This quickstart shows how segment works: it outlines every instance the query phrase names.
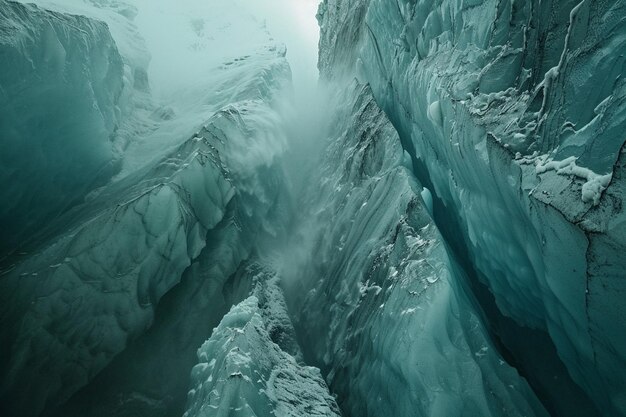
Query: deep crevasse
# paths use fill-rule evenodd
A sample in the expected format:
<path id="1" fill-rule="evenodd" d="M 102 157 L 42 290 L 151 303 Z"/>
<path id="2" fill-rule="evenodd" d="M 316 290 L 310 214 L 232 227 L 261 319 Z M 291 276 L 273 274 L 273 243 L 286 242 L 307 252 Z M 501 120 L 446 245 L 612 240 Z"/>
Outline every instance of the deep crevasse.
<path id="1" fill-rule="evenodd" d="M 185 74 L 169 92 L 151 84 L 148 47 L 141 37 L 143 3 L 40 0 L 56 13 L 0 0 L 0 52 L 32 63 L 34 75 L 53 88 L 93 86 L 94 95 L 66 95 L 67 108 L 87 111 L 80 128 L 107 133 L 90 137 L 104 146 L 95 156 L 113 167 L 104 174 L 85 172 L 73 194 L 51 194 L 53 213 L 35 211 L 27 230 L 20 218 L 5 210 L 1 221 L 19 226 L 2 242 L 10 253 L 1 260 L 0 301 L 2 347 L 0 408 L 6 415 L 140 415 L 241 416 L 467 416 L 620 415 L 624 413 L 624 316 L 620 302 L 623 274 L 621 154 L 623 125 L 623 57 L 608 50 L 623 45 L 623 2 L 557 2 L 437 1 L 401 2 L 326 0 L 319 6 L 321 94 L 304 108 L 293 108 L 291 76 L 283 47 L 239 3 L 197 2 L 198 11 L 153 8 L 151 18 L 172 13 L 170 29 L 183 31 L 190 48 L 180 55 L 190 64 L 171 63 Z M 16 69 L 1 63 L 0 106 L 15 111 Z M 5 169 L 0 180 L 13 183 L 25 205 L 39 193 Z M 82 144 L 79 132 L 63 137 L 68 148 Z M 35 83 L 22 100 L 34 103 L 41 92 Z M 45 108 L 32 115 L 48 126 L 53 118 Z M 102 88 L 102 56 L 108 57 L 107 85 Z M 28 42 L 15 42 L 22 27 L 32 31 Z M 46 164 L 38 173 L 54 178 L 56 167 Z M 67 114 L 55 117 L 74 126 Z M 22 118 L 3 118 L 5 126 Z"/>
<path id="2" fill-rule="evenodd" d="M 320 15 L 322 24 L 321 69 L 329 79 L 352 73 L 371 84 L 375 97 L 398 130 L 405 149 L 411 154 L 414 173 L 432 189 L 435 199 L 435 218 L 448 243 L 471 276 L 473 290 L 487 313 L 488 322 L 521 371 L 531 380 L 552 414 L 624 414 L 625 319 L 622 297 L 624 285 L 624 224 L 622 183 L 624 114 L 623 54 L 615 52 L 624 49 L 624 2 L 552 2 L 444 1 L 398 2 L 392 8 L 387 2 L 373 1 L 324 1 Z M 550 365 L 543 354 L 553 349 L 568 370 L 557 387 L 541 386 Z M 584 398 L 583 394 L 564 397 L 558 392 L 568 375 L 581 386 L 598 411 L 572 403 L 571 398 Z"/>
<path id="3" fill-rule="evenodd" d="M 503 360 L 491 340 L 474 301 L 464 293 L 461 272 L 448 256 L 444 242 L 423 201 L 423 188 L 410 173 L 411 162 L 390 122 L 376 103 L 369 88 L 354 82 L 334 98 L 335 107 L 327 149 L 321 160 L 327 161 L 314 176 L 300 205 L 306 208 L 297 234 L 294 255 L 288 250 L 283 275 L 305 355 L 326 374 L 331 390 L 337 394 L 340 407 L 349 416 L 415 415 L 512 416 L 547 415 L 524 379 Z"/>

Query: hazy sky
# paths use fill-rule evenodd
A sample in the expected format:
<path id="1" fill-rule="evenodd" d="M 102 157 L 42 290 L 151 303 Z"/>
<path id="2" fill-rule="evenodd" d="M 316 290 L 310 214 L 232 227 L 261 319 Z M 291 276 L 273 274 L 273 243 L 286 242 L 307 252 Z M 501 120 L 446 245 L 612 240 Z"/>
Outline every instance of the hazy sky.
<path id="1" fill-rule="evenodd" d="M 268 28 L 276 38 L 287 45 L 288 51 L 288 57 L 294 73 L 294 81 L 296 87 L 305 85 L 317 78 L 317 51 L 319 36 L 319 28 L 315 17 L 320 0 L 248 0 L 267 12 Z"/>
<path id="2" fill-rule="evenodd" d="M 288 49 L 288 59 L 291 65 L 296 90 L 313 90 L 317 76 L 317 49 L 319 30 L 315 16 L 320 0 L 123 0 L 137 6 L 138 14 L 134 21 L 146 42 L 152 56 L 149 72 L 153 92 L 165 99 L 171 99 L 173 94 L 182 87 L 188 87 L 207 74 L 207 69 L 222 62 L 230 50 L 235 55 L 240 52 L 247 54 L 250 50 L 249 43 L 257 38 L 250 23 L 251 15 L 258 22 L 266 22 L 266 26 L 276 40 L 286 45 Z M 132 55 L 136 44 L 135 39 L 128 39 L 128 23 L 122 16 L 93 7 L 92 3 L 73 0 L 34 0 L 45 7 L 66 12 L 82 14 L 106 21 L 111 29 L 122 52 Z M 189 46 L 198 41 L 191 24 L 193 20 L 205 21 L 205 50 L 191 50 Z M 220 37 L 218 33 L 222 28 L 225 35 Z M 267 39 L 258 39 L 257 42 L 267 42 Z M 27 3 L 33 0 L 20 0 Z"/>
<path id="3" fill-rule="evenodd" d="M 178 83 L 191 82 L 206 73 L 206 69 L 220 62 L 231 53 L 235 56 L 240 53 L 248 54 L 254 42 L 268 42 L 255 33 L 263 22 L 276 41 L 286 44 L 288 50 L 287 57 L 292 68 L 295 88 L 302 91 L 313 87 L 317 78 L 317 47 L 319 31 L 315 15 L 320 0 L 136 0 L 139 10 L 136 22 L 147 43 L 152 55 L 150 76 L 157 93 L 169 90 L 170 95 L 180 87 Z M 192 19 L 203 22 L 204 50 L 190 50 L 189 45 L 197 40 L 191 24 Z"/>

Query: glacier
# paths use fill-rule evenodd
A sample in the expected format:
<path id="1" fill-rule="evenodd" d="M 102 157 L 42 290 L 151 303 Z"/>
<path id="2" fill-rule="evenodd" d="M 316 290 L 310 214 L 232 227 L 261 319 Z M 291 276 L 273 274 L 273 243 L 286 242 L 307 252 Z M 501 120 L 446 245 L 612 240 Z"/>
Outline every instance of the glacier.
<path id="1" fill-rule="evenodd" d="M 402 148 L 398 137 L 389 120 L 375 102 L 369 87 L 355 83 L 336 99 L 335 126 L 325 159 L 330 161 L 312 183 L 305 206 L 311 209 L 297 239 L 303 242 L 296 247 L 311 245 L 300 262 L 295 262 L 284 272 L 287 293 L 304 294 L 304 300 L 294 297 L 298 312 L 296 329 L 300 329 L 305 357 L 311 357 L 327 376 L 331 389 L 337 393 L 340 406 L 349 415 L 433 415 L 500 416 L 547 415 L 523 378 L 503 360 L 489 339 L 485 326 L 461 287 L 458 269 L 446 253 L 445 244 L 422 199 L 423 188 L 410 172 L 410 157 Z M 299 287 L 291 290 L 288 282 Z"/>
<path id="2" fill-rule="evenodd" d="M 329 78 L 351 73 L 370 84 L 377 100 L 393 122 L 412 161 L 414 173 L 433 191 L 435 220 L 458 258 L 470 265 L 476 293 L 485 293 L 494 315 L 490 322 L 508 350 L 521 362 L 529 378 L 541 379 L 545 358 L 529 358 L 528 342 L 507 328 L 511 323 L 547 334 L 567 372 L 599 409 L 611 415 L 624 414 L 624 348 L 623 279 L 624 219 L 620 178 L 624 145 L 623 83 L 622 78 L 624 35 L 623 2 L 399 2 L 395 9 L 380 1 L 326 2 L 319 9 L 322 30 L 321 65 Z M 556 393 L 546 392 L 554 412 L 564 406 Z M 595 415 L 599 411 L 585 411 L 582 415 Z"/>
<path id="3" fill-rule="evenodd" d="M 392 417 L 626 416 L 626 351 L 624 190 L 626 2 L 582 0 L 232 0 L 41 0 L 0 2 L 0 416 L 120 416 Z M 318 41 L 309 29 L 319 23 L 319 50 L 299 50 Z M 310 66 L 318 55 L 319 82 Z"/>

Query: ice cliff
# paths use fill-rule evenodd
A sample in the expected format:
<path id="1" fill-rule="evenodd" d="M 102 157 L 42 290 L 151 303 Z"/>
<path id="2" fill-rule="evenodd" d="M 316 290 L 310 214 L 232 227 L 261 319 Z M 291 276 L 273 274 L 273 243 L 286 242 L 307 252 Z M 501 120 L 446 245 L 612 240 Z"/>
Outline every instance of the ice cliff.
<path id="1" fill-rule="evenodd" d="M 105 24 L 77 16 L 72 16 L 44 11 L 33 5 L 24 5 L 3 1 L 0 10 L 0 89 L 0 127 L 2 131 L 0 163 L 0 228 L 3 232 L 0 247 L 1 255 L 21 244 L 48 221 L 74 204 L 92 189 L 112 176 L 121 157 L 113 145 L 113 136 L 121 120 L 119 108 L 123 84 L 122 59 Z"/>
<path id="2" fill-rule="evenodd" d="M 502 359 L 490 338 L 480 315 L 463 289 L 461 272 L 447 254 L 444 241 L 431 217 L 426 201 L 429 193 L 411 174 L 409 156 L 402 148 L 397 134 L 387 117 L 377 105 L 369 87 L 354 82 L 335 98 L 335 110 L 323 167 L 311 182 L 301 205 L 307 208 L 297 238 L 300 246 L 306 247 L 301 259 L 290 264 L 292 268 L 284 272 L 286 284 L 293 283 L 297 288 L 288 288 L 288 294 L 295 294 L 296 328 L 300 334 L 305 355 L 326 374 L 331 390 L 337 394 L 340 407 L 350 416 L 456 416 L 536 416 L 547 415 L 523 378 Z"/>
<path id="3" fill-rule="evenodd" d="M 371 86 L 375 98 L 393 123 L 411 160 L 412 171 L 433 193 L 435 220 L 454 256 L 464 265 L 472 292 L 476 295 L 496 338 L 553 413 L 623 415 L 626 411 L 626 380 L 623 375 L 626 357 L 626 318 L 623 305 L 626 238 L 623 205 L 624 130 L 626 126 L 624 103 L 626 89 L 623 77 L 626 40 L 625 2 L 619 1 L 397 1 L 328 1 L 322 3 L 319 14 L 322 30 L 320 61 L 323 76 L 330 80 L 353 74 Z M 546 383 L 545 370 L 560 359 L 567 370 L 556 375 L 562 388 L 569 375 L 600 412 L 571 405 L 573 397 Z"/>
<path id="4" fill-rule="evenodd" d="M 268 32 L 266 23 L 247 13 L 247 2 L 191 1 L 181 5 L 159 0 L 39 0 L 36 5 L 0 1 L 0 416 L 250 416 L 401 417 L 626 416 L 626 357 L 624 172 L 626 1 L 554 0 L 325 0 L 320 3 L 319 94 L 300 108 L 294 99 L 288 51 Z"/>
<path id="5" fill-rule="evenodd" d="M 74 204 L 35 223 L 40 228 L 23 251 L 4 258 L 0 295 L 2 354 L 0 395 L 3 415 L 38 415 L 44 412 L 65 415 L 115 414 L 121 401 L 124 413 L 162 413 L 183 405 L 195 351 L 234 301 L 221 301 L 222 287 L 253 252 L 257 238 L 282 234 L 283 174 L 278 162 L 286 144 L 276 98 L 289 89 L 290 73 L 283 46 L 270 43 L 262 47 L 254 46 L 250 55 L 221 63 L 214 68 L 210 93 L 218 89 L 224 98 L 193 114 L 197 124 L 176 130 L 176 116 L 161 117 L 150 129 L 133 128 L 147 132 L 126 149 L 121 174 L 83 199 L 87 187 L 99 185 L 91 171 L 70 164 L 74 159 L 96 169 L 114 156 L 110 135 L 114 132 L 116 101 L 124 84 L 123 61 L 105 24 L 90 19 L 2 1 L 0 8 L 7 33 L 7 61 L 3 60 L 2 71 L 15 78 L 2 81 L 2 90 L 15 95 L 4 105 L 24 113 L 5 119 L 27 130 L 20 132 L 3 124 L 2 149 L 13 142 L 61 165 L 58 172 L 41 165 L 36 173 L 77 193 L 72 199 L 52 192 L 60 202 Z M 7 64 L 20 61 L 37 63 L 53 52 L 60 52 L 41 64 L 44 84 L 27 85 L 42 77 Z M 33 193 L 28 200 L 38 197 L 37 181 L 6 177 L 20 193 Z M 70 178 L 85 182 L 84 190 L 60 177 L 66 169 L 76 170 Z M 27 151 L 11 162 L 30 167 Z M 54 131 L 56 121 L 79 131 Z M 39 211 L 50 206 L 46 200 L 28 207 Z M 148 376 L 165 361 L 161 378 Z M 24 106 L 13 100 L 21 87 Z M 38 142 L 18 142 L 18 133 Z M 10 220 L 17 225 L 25 223 L 15 214 Z M 198 326 L 197 318 L 205 315 L 206 326 Z M 143 349 L 153 341 L 152 356 Z M 162 144 L 160 149 L 149 148 L 156 141 Z M 53 114 L 55 98 L 60 114 Z M 63 41 L 70 53 L 61 53 Z M 60 154 L 46 152 L 48 146 Z M 23 78 L 25 87 L 14 81 Z M 43 118 L 38 123 L 27 117 Z"/>

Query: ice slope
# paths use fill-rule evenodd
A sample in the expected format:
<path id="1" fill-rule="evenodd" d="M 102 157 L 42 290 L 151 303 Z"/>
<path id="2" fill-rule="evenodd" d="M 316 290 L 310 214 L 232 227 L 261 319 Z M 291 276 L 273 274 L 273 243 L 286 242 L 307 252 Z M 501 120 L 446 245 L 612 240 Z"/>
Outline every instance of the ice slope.
<path id="1" fill-rule="evenodd" d="M 3 0 L 0 4 L 0 136 L 0 227 L 0 257 L 24 243 L 29 236 L 59 214 L 78 202 L 92 189 L 108 180 L 119 168 L 120 155 L 113 143 L 113 138 L 122 118 L 120 109 L 123 86 L 123 63 L 114 42 L 105 25 L 79 16 L 71 16 L 45 11 L 33 5 L 24 5 Z"/>
<path id="2" fill-rule="evenodd" d="M 277 276 L 257 265 L 247 266 L 247 272 L 252 275 L 252 295 L 232 308 L 224 317 L 211 336 L 198 350 L 199 363 L 191 371 L 192 387 L 189 393 L 188 409 L 184 417 L 205 416 L 228 416 L 285 417 L 310 416 L 339 417 L 340 412 L 318 369 L 298 364 L 293 355 L 300 356 Z"/>
<path id="3" fill-rule="evenodd" d="M 626 45 L 626 4 L 622 1 L 433 1 L 327 0 L 321 5 L 319 17 L 322 26 L 320 63 L 323 77 L 333 80 L 350 73 L 371 84 L 374 95 L 398 131 L 404 147 L 411 155 L 413 171 L 433 192 L 435 220 L 458 258 L 466 265 L 475 289 L 486 285 L 488 296 L 479 296 L 497 336 L 511 353 L 517 365 L 539 390 L 542 369 L 554 361 L 531 354 L 548 348 L 539 335 L 529 346 L 524 327 L 546 332 L 574 381 L 581 386 L 603 415 L 626 414 L 626 380 L 623 374 L 626 364 L 626 316 L 623 303 L 626 240 L 623 185 L 625 113 L 624 52 Z M 548 389 L 542 396 L 552 413 L 569 415 L 568 398 Z M 488 307 L 487 297 L 495 300 L 496 308 Z"/>
<path id="4" fill-rule="evenodd" d="M 178 283 L 183 272 L 198 255 L 205 244 L 206 233 L 221 221 L 236 191 L 234 186 L 240 174 L 229 175 L 227 165 L 220 156 L 220 150 L 248 133 L 242 129 L 252 129 L 242 119 L 238 109 L 226 109 L 209 122 L 208 128 L 188 140 L 177 150 L 139 178 L 133 177 L 132 185 L 118 193 L 104 194 L 102 200 L 94 202 L 84 219 L 61 236 L 53 238 L 47 248 L 31 256 L 8 274 L 2 281 L 3 334 L 12 334 L 7 340 L 15 340 L 6 359 L 9 377 L 3 381 L 3 394 L 16 401 L 21 400 L 35 408 L 32 398 L 66 399 L 75 390 L 86 383 L 132 340 L 149 327 L 160 298 Z M 267 220 L 266 213 L 258 214 L 259 210 L 269 210 L 274 200 L 271 195 L 276 189 L 260 187 L 255 176 L 241 180 L 240 196 L 256 192 L 259 202 L 252 207 L 241 207 L 243 218 L 256 215 Z M 71 213 L 82 218 L 83 213 Z M 35 377 L 42 372 L 46 377 Z"/>
<path id="5" fill-rule="evenodd" d="M 369 87 L 354 83 L 328 101 L 334 110 L 325 152 L 304 191 L 298 206 L 303 208 L 294 240 L 283 275 L 305 359 L 321 369 L 345 414 L 355 416 L 541 416 L 548 415 L 524 379 L 502 359 L 490 339 L 480 311 L 462 289 L 461 272 L 447 255 L 445 244 L 430 216 L 422 195 L 428 195 L 410 173 L 410 158 L 403 150 L 396 132 L 374 100 Z"/>
<path id="6" fill-rule="evenodd" d="M 223 85 L 224 97 L 201 109 L 205 120 L 200 124 L 201 111 L 194 114 L 199 124 L 197 132 L 183 137 L 180 130 L 170 129 L 167 147 L 160 149 L 143 148 L 143 161 L 91 195 L 87 201 L 53 220 L 36 238 L 35 250 L 23 254 L 16 264 L 5 264 L 0 286 L 0 304 L 2 351 L 0 396 L 4 414 L 29 416 L 47 412 L 90 414 L 103 409 L 107 414 L 169 410 L 177 406 L 176 389 L 180 390 L 180 374 L 187 376 L 191 364 L 182 360 L 180 369 L 169 368 L 161 377 L 173 380 L 173 394 L 166 383 L 160 388 L 165 394 L 154 401 L 145 382 L 138 387 L 119 363 L 136 363 L 136 372 L 152 373 L 160 361 L 175 361 L 187 351 L 193 352 L 211 330 L 194 330 L 195 320 L 177 328 L 170 323 L 208 311 L 207 322 L 218 320 L 230 304 L 214 309 L 221 286 L 249 255 L 257 238 L 280 234 L 282 226 L 276 220 L 284 213 L 280 158 L 286 146 L 281 117 L 277 111 L 276 97 L 289 90 L 290 72 L 281 47 L 270 43 L 247 58 L 245 75 L 238 63 L 223 66 L 218 70 L 220 83 L 204 87 L 214 89 Z M 99 395 L 71 399 L 79 389 L 90 390 L 89 384 L 100 373 L 112 379 L 109 397 L 99 401 Z M 161 353 L 136 362 L 137 346 L 153 338 L 159 339 Z M 187 310 L 159 314 L 160 301 L 167 295 L 168 303 L 185 305 Z M 182 332 L 192 341 L 168 344 L 169 335 L 163 336 L 165 330 Z M 190 303 L 191 289 L 213 287 L 213 292 Z M 90 22 L 85 18 L 56 14 L 59 18 Z M 128 409 L 118 407 L 120 398 L 128 403 Z M 68 23 L 62 30 L 74 30 Z M 105 30 L 105 25 L 90 23 Z"/>

